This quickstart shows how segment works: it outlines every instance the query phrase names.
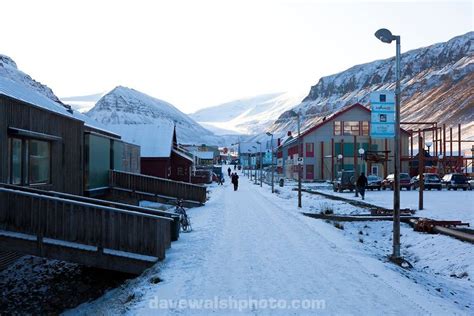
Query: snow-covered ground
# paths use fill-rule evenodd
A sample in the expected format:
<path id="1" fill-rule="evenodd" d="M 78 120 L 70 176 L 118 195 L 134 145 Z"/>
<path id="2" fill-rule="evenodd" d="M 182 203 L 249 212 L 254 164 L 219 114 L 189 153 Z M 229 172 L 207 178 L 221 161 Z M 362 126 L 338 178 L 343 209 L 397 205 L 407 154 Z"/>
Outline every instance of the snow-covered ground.
<path id="1" fill-rule="evenodd" d="M 296 194 L 289 185 L 278 189 L 278 194 L 272 195 L 267 184 L 262 188 L 253 184 L 245 177 L 241 175 L 239 191 L 234 192 L 227 180 L 223 186 L 210 186 L 210 199 L 206 206 L 189 210 L 194 230 L 190 233 L 182 234 L 179 241 L 173 243 L 164 261 L 147 270 L 144 274 L 109 292 L 98 300 L 82 305 L 67 313 L 84 315 L 125 313 L 130 314 L 236 314 L 240 311 L 251 315 L 272 314 L 290 315 L 318 313 L 331 314 L 365 314 L 369 315 L 392 314 L 472 314 L 474 307 L 473 286 L 472 245 L 448 237 L 415 233 L 407 226 L 402 227 L 403 255 L 414 264 L 413 270 L 405 270 L 385 261 L 390 249 L 391 222 L 347 223 L 337 229 L 333 223 L 306 217 L 299 212 L 316 212 L 323 207 L 345 208 L 343 202 L 336 202 L 320 196 L 304 194 L 303 209 L 296 208 Z M 347 210 L 357 212 L 357 208 L 345 205 Z"/>
<path id="2" fill-rule="evenodd" d="M 400 208 L 409 208 L 417 211 L 416 216 L 442 220 L 461 220 L 468 223 L 474 227 L 474 191 L 448 191 L 444 189 L 442 191 L 432 190 L 431 191 L 425 190 L 423 201 L 423 210 L 418 210 L 419 192 L 413 190 L 409 191 L 403 190 L 400 193 Z M 365 202 L 390 209 L 393 209 L 393 191 L 389 190 L 375 191 L 366 191 Z M 353 193 L 346 191 L 342 193 L 332 191 L 332 186 L 318 183 L 304 183 L 303 187 L 319 190 L 324 193 L 342 197 L 348 199 L 361 200 L 360 197 L 355 197 Z M 290 185 L 296 186 L 295 182 L 290 182 Z"/>

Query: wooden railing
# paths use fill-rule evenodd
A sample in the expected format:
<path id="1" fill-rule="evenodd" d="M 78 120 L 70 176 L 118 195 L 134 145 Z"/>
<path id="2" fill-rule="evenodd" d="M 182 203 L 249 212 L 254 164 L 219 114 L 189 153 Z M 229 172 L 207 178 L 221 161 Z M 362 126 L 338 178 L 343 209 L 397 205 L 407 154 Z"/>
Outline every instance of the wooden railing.
<path id="1" fill-rule="evenodd" d="M 103 206 L 107 206 L 125 210 L 134 211 L 140 213 L 160 216 L 167 217 L 172 219 L 170 230 L 171 240 L 174 241 L 178 240 L 180 228 L 179 215 L 173 212 L 164 211 L 155 209 L 148 208 L 127 204 L 106 200 L 97 199 L 93 198 L 75 195 L 60 192 L 40 190 L 35 188 L 0 183 L 0 187 L 21 191 L 26 192 L 55 197 L 71 200 L 79 202 L 90 203 Z"/>
<path id="2" fill-rule="evenodd" d="M 184 199 L 185 200 L 195 201 L 201 203 L 205 203 L 206 199 L 206 187 L 202 186 L 155 177 L 138 174 L 123 172 L 114 170 L 110 170 L 110 177 L 109 186 L 113 188 L 120 188 L 138 192 L 142 192 L 164 196 Z"/>
<path id="3" fill-rule="evenodd" d="M 58 245 L 70 243 L 96 249 L 96 257 L 104 253 L 104 249 L 110 255 L 111 251 L 140 255 L 161 259 L 165 258 L 165 250 L 170 247 L 170 224 L 171 218 L 115 208 L 88 203 L 5 188 L 0 188 L 0 226 L 3 236 L 36 236 L 36 248 L 43 249 L 43 243 L 49 243 L 53 242 Z M 83 258 L 72 259 L 71 261 L 84 262 Z M 39 255 L 49 256 L 39 251 Z"/>

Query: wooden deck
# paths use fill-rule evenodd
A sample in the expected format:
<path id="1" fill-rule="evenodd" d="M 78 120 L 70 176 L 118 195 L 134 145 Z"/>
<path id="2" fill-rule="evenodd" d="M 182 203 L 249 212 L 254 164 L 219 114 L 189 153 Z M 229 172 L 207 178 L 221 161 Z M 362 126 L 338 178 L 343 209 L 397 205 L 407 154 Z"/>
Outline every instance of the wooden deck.
<path id="1" fill-rule="evenodd" d="M 0 187 L 0 249 L 50 258 L 74 262 L 90 266 L 130 273 L 138 274 L 158 261 L 164 259 L 166 249 L 170 247 L 171 243 L 173 217 L 165 212 L 154 211 L 130 206 L 120 205 L 106 201 L 96 204 L 86 198 L 75 196 L 67 196 L 61 193 L 35 192 L 5 187 Z M 53 193 L 61 196 L 51 196 Z M 104 203 L 111 205 L 107 207 Z"/>

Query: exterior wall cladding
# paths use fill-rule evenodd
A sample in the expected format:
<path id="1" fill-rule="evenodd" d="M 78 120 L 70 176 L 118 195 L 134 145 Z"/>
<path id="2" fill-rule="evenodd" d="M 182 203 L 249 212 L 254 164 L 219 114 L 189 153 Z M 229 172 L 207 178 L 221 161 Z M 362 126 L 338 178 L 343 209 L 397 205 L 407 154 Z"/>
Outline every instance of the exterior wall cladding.
<path id="1" fill-rule="evenodd" d="M 302 179 L 307 181 L 318 180 L 332 180 L 343 167 L 346 170 L 353 170 L 356 164 L 360 171 L 364 171 L 368 174 L 376 174 L 382 177 L 386 177 L 389 173 L 393 172 L 393 163 L 394 143 L 394 139 L 376 139 L 369 136 L 353 135 L 335 135 L 334 131 L 334 122 L 339 121 L 343 122 L 356 121 L 366 121 L 370 123 L 370 111 L 361 105 L 352 105 L 349 110 L 342 111 L 326 121 L 315 130 L 302 134 L 302 149 L 304 160 L 304 164 L 302 172 Z M 298 157 L 298 153 L 297 138 L 282 145 L 279 149 L 283 164 L 279 169 L 284 177 L 296 179 L 298 178 L 297 168 L 295 164 Z M 358 149 L 362 147 L 365 151 L 369 150 L 369 145 L 371 150 L 384 151 L 389 151 L 388 156 L 388 163 L 368 163 L 361 159 L 358 153 Z M 401 131 L 401 157 L 408 156 L 409 144 L 409 138 L 407 132 Z M 408 172 L 408 162 L 402 160 L 401 165 L 401 172 Z M 338 161 L 337 155 L 343 154 L 343 161 Z M 378 154 L 385 155 L 383 152 Z"/>

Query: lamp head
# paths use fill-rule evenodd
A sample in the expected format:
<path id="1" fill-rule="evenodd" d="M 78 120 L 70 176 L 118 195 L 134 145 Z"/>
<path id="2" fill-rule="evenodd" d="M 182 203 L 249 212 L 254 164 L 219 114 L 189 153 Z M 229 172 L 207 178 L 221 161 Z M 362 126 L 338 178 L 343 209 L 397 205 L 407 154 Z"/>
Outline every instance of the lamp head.
<path id="1" fill-rule="evenodd" d="M 273 136 L 273 134 L 269 132 L 266 132 L 266 135 L 269 136 Z"/>
<path id="2" fill-rule="evenodd" d="M 388 29 L 382 28 L 375 32 L 375 37 L 379 39 L 381 41 L 385 43 L 391 43 L 395 38 L 392 34 Z"/>

